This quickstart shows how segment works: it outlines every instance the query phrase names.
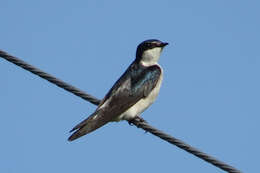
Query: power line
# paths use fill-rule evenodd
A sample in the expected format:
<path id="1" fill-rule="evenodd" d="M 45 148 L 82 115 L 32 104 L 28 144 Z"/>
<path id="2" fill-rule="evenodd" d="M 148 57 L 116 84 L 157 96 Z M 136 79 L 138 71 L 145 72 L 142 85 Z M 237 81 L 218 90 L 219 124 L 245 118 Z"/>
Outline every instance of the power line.
<path id="1" fill-rule="evenodd" d="M 141 128 L 146 131 L 172 144 L 192 154 L 221 169 L 230 173 L 240 173 L 242 172 L 233 167 L 221 161 L 220 161 L 213 157 L 208 155 L 178 139 L 171 136 L 151 126 L 145 121 L 141 118 L 138 117 L 128 122 L 134 124 L 136 127 Z M 54 77 L 51 75 L 27 63 L 16 57 L 12 56 L 5 52 L 0 50 L 0 57 L 1 57 L 8 61 L 13 63 L 14 64 L 21 67 L 26 70 L 41 77 L 42 78 L 76 95 L 87 101 L 91 102 L 93 104 L 98 105 L 100 102 L 100 100 L 86 93 L 75 87 L 59 79 Z"/>
<path id="2" fill-rule="evenodd" d="M 8 61 L 13 63 L 14 64 L 21 67 L 26 70 L 29 71 L 34 74 L 39 76 L 44 79 L 47 80 L 52 83 L 78 96 L 87 101 L 96 105 L 100 104 L 99 103 L 99 99 L 96 98 L 88 94 L 87 94 L 79 89 L 55 77 L 29 64 L 22 60 L 10 55 L 5 52 L 0 50 L 0 56 Z"/>

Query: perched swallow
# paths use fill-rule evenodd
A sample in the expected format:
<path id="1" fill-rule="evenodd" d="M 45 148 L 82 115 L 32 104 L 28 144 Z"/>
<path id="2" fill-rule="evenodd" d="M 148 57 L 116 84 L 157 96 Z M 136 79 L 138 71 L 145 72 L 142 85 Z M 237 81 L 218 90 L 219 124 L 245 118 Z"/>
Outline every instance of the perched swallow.
<path id="1" fill-rule="evenodd" d="M 126 120 L 130 121 L 138 116 L 154 102 L 159 92 L 162 81 L 163 75 L 163 71 L 158 62 L 161 53 L 163 49 L 169 43 L 158 41 L 160 40 L 152 39 L 151 40 L 147 40 L 138 45 L 136 54 L 136 58 L 128 68 L 126 71 L 112 87 L 98 106 L 94 113 L 92 114 L 86 119 L 74 127 L 70 132 L 76 131 L 67 139 L 70 141 L 72 141 L 97 129 L 109 122 L 114 121 Z"/>

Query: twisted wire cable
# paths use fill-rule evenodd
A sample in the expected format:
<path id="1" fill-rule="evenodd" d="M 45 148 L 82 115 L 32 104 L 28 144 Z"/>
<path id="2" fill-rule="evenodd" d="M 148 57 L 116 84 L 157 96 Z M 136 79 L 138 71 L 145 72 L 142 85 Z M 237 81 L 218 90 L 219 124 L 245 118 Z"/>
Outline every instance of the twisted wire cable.
<path id="1" fill-rule="evenodd" d="M 5 52 L 1 50 L 0 51 L 0 56 L 8 61 L 13 63 L 14 64 L 21 67 L 26 70 L 34 74 L 39 76 L 44 79 L 47 80 L 52 83 L 78 96 L 85 100 L 90 102 L 93 104 L 98 105 L 99 103 L 99 99 L 96 98 L 88 94 L 87 94 L 79 89 L 53 76 L 35 67 L 16 57 L 12 56 Z"/>
<path id="2" fill-rule="evenodd" d="M 137 118 L 130 122 L 133 124 L 137 127 L 142 129 L 170 143 L 192 154 L 217 167 L 221 169 L 230 173 L 241 173 L 240 171 L 233 167 L 221 161 L 220 161 L 213 157 L 189 145 L 182 141 L 163 132 L 155 128 L 148 124 L 147 123 L 146 121 L 142 120 L 138 120 L 143 118 Z"/>
<path id="3" fill-rule="evenodd" d="M 172 144 L 192 154 L 221 169 L 230 173 L 240 173 L 242 172 L 233 167 L 221 161 L 220 161 L 213 157 L 189 145 L 184 142 L 165 133 L 149 125 L 146 121 L 141 118 L 136 118 L 132 120 L 128 123 L 134 124 L 136 127 L 141 128 L 146 131 Z M 37 75 L 46 80 L 80 97 L 85 100 L 90 102 L 93 104 L 98 105 L 100 102 L 100 100 L 92 96 L 65 82 L 57 78 L 56 78 L 49 74 L 27 63 L 16 57 L 12 56 L 5 52 L 1 50 L 0 51 L 0 57 L 1 57 L 10 62 L 32 73 Z"/>

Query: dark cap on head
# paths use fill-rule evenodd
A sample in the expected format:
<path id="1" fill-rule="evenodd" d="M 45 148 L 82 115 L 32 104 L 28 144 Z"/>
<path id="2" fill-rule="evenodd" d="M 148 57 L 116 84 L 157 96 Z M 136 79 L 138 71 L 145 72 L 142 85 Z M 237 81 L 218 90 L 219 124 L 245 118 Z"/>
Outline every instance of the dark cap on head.
<path id="1" fill-rule="evenodd" d="M 159 40 L 155 39 L 148 39 L 150 40 L 146 40 L 139 44 L 137 48 L 136 57 L 136 58 L 140 59 L 138 58 L 141 58 L 142 55 L 145 50 L 151 49 L 157 47 L 162 47 L 162 48 L 167 45 L 169 44 L 167 42 L 163 42 Z"/>

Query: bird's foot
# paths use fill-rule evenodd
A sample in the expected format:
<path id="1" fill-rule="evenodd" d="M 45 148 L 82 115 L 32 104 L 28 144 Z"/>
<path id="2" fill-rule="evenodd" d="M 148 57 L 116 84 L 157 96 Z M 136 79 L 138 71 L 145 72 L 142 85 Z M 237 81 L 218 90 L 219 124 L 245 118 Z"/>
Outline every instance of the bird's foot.
<path id="1" fill-rule="evenodd" d="M 143 117 L 138 116 L 134 119 L 137 121 L 142 123 L 146 123 L 147 121 L 142 118 Z"/>
<path id="2" fill-rule="evenodd" d="M 135 125 L 134 124 L 134 121 L 136 120 L 132 119 L 130 120 L 128 120 L 128 124 L 131 126 Z"/>
<path id="3" fill-rule="evenodd" d="M 132 125 L 136 125 L 139 129 L 140 127 L 140 123 L 146 123 L 146 121 L 142 118 L 138 116 L 137 116 L 131 120 L 128 121 L 129 125 L 134 126 Z"/>

